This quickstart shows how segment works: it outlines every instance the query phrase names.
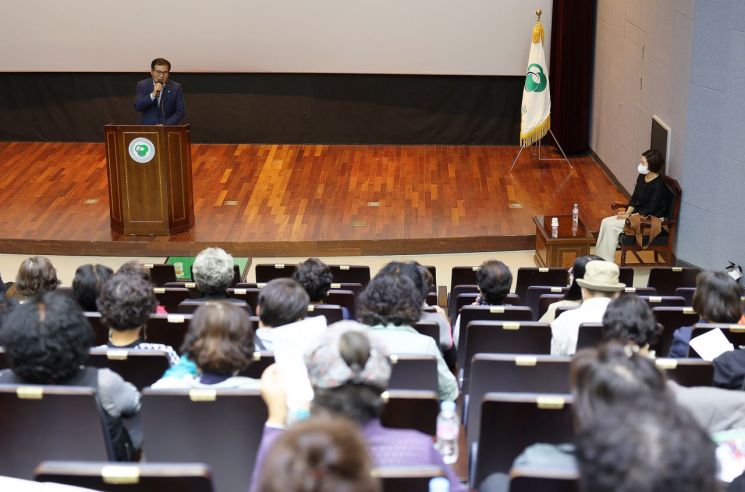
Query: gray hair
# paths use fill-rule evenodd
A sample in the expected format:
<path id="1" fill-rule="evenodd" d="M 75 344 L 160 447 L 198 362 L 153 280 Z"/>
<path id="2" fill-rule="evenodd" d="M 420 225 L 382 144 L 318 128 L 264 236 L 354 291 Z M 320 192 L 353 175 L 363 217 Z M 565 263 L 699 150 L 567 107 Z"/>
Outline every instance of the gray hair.
<path id="1" fill-rule="evenodd" d="M 196 257 L 192 268 L 194 279 L 198 289 L 202 292 L 208 294 L 223 292 L 231 285 L 234 275 L 234 262 L 232 256 L 220 248 L 207 248 L 199 253 Z"/>

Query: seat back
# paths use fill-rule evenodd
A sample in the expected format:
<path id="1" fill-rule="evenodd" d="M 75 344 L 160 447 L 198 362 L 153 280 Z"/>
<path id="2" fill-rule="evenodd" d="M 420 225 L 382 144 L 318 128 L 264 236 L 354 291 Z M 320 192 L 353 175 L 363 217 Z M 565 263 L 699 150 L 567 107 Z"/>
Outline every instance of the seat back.
<path id="1" fill-rule="evenodd" d="M 624 289 L 624 293 L 631 294 L 635 294 L 639 296 L 657 296 L 657 292 L 655 288 L 651 287 L 627 287 Z"/>
<path id="2" fill-rule="evenodd" d="M 436 321 L 430 320 L 420 320 L 412 326 L 418 333 L 428 336 L 433 338 L 438 347 L 440 346 L 440 329 L 439 325 Z"/>
<path id="3" fill-rule="evenodd" d="M 580 323 L 578 330 L 577 346 L 576 351 L 585 348 L 596 347 L 602 340 L 602 331 L 603 327 L 602 323 Z"/>
<path id="4" fill-rule="evenodd" d="M 153 291 L 159 304 L 165 308 L 167 312 L 175 313 L 178 309 L 178 305 L 183 301 L 191 298 L 192 297 L 189 289 L 182 287 L 154 287 Z"/>
<path id="5" fill-rule="evenodd" d="M 336 283 L 358 283 L 365 286 L 369 283 L 371 278 L 370 267 L 365 265 L 328 265 L 333 277 L 333 281 Z"/>
<path id="6" fill-rule="evenodd" d="M 457 311 L 460 312 L 460 309 L 464 306 L 473 304 L 481 294 L 477 293 L 472 293 L 468 292 L 458 294 L 456 298 L 456 304 L 455 306 Z M 515 293 L 511 293 L 507 295 L 506 301 L 506 305 L 510 305 L 515 306 L 521 305 L 520 298 Z"/>
<path id="7" fill-rule="evenodd" d="M 683 297 L 686 301 L 686 306 L 692 306 L 692 299 L 696 289 L 695 287 L 679 287 L 675 289 L 674 295 Z"/>
<path id="8" fill-rule="evenodd" d="M 721 331 L 728 340 L 736 349 L 745 347 L 745 325 L 733 324 L 703 323 L 697 323 L 694 327 L 691 337 L 692 339 L 708 332 L 713 329 L 720 329 Z M 700 357 L 694 349 L 690 348 L 689 353 L 689 357 Z"/>
<path id="9" fill-rule="evenodd" d="M 390 356 L 392 370 L 389 382 L 389 389 L 414 390 L 438 391 L 437 366 L 437 359 L 431 355 L 422 355 L 394 354 Z"/>
<path id="10" fill-rule="evenodd" d="M 84 315 L 90 324 L 94 334 L 92 346 L 105 345 L 109 339 L 109 329 L 102 323 L 102 317 L 100 312 L 84 312 Z"/>
<path id="11" fill-rule="evenodd" d="M 37 482 L 50 482 L 110 492 L 126 491 L 147 492 L 177 491 L 182 492 L 214 492 L 210 470 L 206 465 L 199 463 L 181 463 L 177 464 L 163 463 L 114 464 L 107 462 L 75 461 L 44 461 L 35 469 L 35 478 Z"/>
<path id="12" fill-rule="evenodd" d="M 632 287 L 634 278 L 634 267 L 629 267 L 623 266 L 619 268 L 619 282 L 624 283 L 628 287 Z"/>
<path id="13" fill-rule="evenodd" d="M 258 299 L 261 289 L 257 288 L 242 288 L 237 287 L 233 288 L 228 288 L 227 293 L 229 297 L 242 300 L 248 304 L 251 309 L 251 313 L 255 313 L 258 303 Z"/>
<path id="14" fill-rule="evenodd" d="M 579 492 L 579 487 L 578 481 L 579 477 L 576 472 L 569 472 L 550 470 L 535 466 L 537 467 L 516 467 L 512 469 L 510 473 L 509 492 Z"/>
<path id="15" fill-rule="evenodd" d="M 474 472 L 470 482 L 470 487 L 477 488 L 488 475 L 498 472 L 508 473 L 515 458 L 528 446 L 539 442 L 555 444 L 573 441 L 572 397 L 568 395 L 546 395 L 526 393 L 515 394 L 505 393 L 487 393 L 481 403 L 481 416 L 478 443 L 471 449 L 471 458 Z"/>
<path id="16" fill-rule="evenodd" d="M 568 273 L 566 268 L 555 268 L 522 267 L 518 269 L 515 292 L 521 299 L 525 299 L 527 290 L 529 286 L 552 286 L 563 287 L 567 285 L 568 277 Z"/>
<path id="17" fill-rule="evenodd" d="M 325 317 L 328 325 L 343 320 L 343 311 L 340 305 L 318 304 L 309 304 L 307 310 L 307 317 L 321 316 Z"/>
<path id="18" fill-rule="evenodd" d="M 692 387 L 693 386 L 712 386 L 713 382 L 714 368 L 712 362 L 706 361 L 699 359 L 677 359 L 657 358 L 655 361 L 657 367 L 664 371 L 669 379 L 672 379 L 682 386 Z"/>
<path id="19" fill-rule="evenodd" d="M 141 416 L 146 443 L 147 460 L 157 462 L 194 462 L 207 464 L 212 471 L 216 490 L 248 490 L 249 484 L 267 415 L 267 410 L 258 390 L 155 390 L 147 388 L 143 391 Z"/>
<path id="20" fill-rule="evenodd" d="M 175 282 L 167 282 L 164 287 L 169 288 L 184 288 L 188 290 L 189 294 L 189 298 L 196 299 L 202 297 L 202 293 L 197 287 L 195 282 L 191 281 L 179 281 Z"/>
<path id="21" fill-rule="evenodd" d="M 471 375 L 469 385 L 465 387 L 468 391 L 467 404 L 464 411 L 468 448 L 479 439 L 481 417 L 481 402 L 486 393 L 515 393 L 570 394 L 569 366 L 572 358 L 567 356 L 499 354 L 478 354 L 473 357 L 471 365 Z"/>
<path id="22" fill-rule="evenodd" d="M 296 264 L 256 264 L 255 269 L 256 283 L 266 283 L 274 279 L 292 277 L 293 274 L 297 266 Z"/>
<path id="23" fill-rule="evenodd" d="M 325 300 L 325 304 L 338 305 L 346 308 L 351 319 L 356 319 L 356 300 L 354 292 L 350 290 L 332 289 L 328 291 Z"/>
<path id="24" fill-rule="evenodd" d="M 168 282 L 173 282 L 177 281 L 174 265 L 168 264 L 146 264 L 145 267 L 149 270 L 152 284 L 157 287 L 163 286 Z"/>
<path id="25" fill-rule="evenodd" d="M 524 305 L 530 307 L 534 315 L 534 321 L 538 320 L 542 314 L 540 314 L 540 309 L 539 300 L 542 295 L 547 294 L 552 294 L 564 297 L 569 288 L 568 287 L 546 286 L 529 286 L 526 292 L 526 295 L 524 301 Z"/>
<path id="26" fill-rule="evenodd" d="M 151 314 L 147 321 L 145 333 L 146 341 L 152 343 L 159 343 L 171 346 L 175 350 L 180 353 L 181 347 L 191 322 L 192 314 Z"/>
<path id="27" fill-rule="evenodd" d="M 479 290 L 478 286 L 474 284 L 465 284 L 456 286 L 449 292 L 448 299 L 448 315 L 451 323 L 454 323 L 458 313 L 457 301 L 460 295 L 468 293 L 478 294 Z"/>
<path id="28" fill-rule="evenodd" d="M 453 292 L 456 286 L 465 285 L 477 285 L 477 273 L 481 267 L 477 266 L 456 266 L 451 269 L 450 291 Z"/>
<path id="29" fill-rule="evenodd" d="M 563 299 L 565 294 L 559 294 L 552 293 L 548 294 L 541 294 L 539 297 L 539 309 L 536 315 L 536 319 L 541 319 L 548 309 L 550 305 Z"/>
<path id="30" fill-rule="evenodd" d="M 674 295 L 676 289 L 680 287 L 695 287 L 696 283 L 696 278 L 701 270 L 693 268 L 669 267 L 656 267 L 650 269 L 648 284 L 649 287 L 655 287 L 659 295 Z"/>
<path id="31" fill-rule="evenodd" d="M 372 475 L 380 479 L 382 487 L 382 492 L 429 492 L 429 482 L 432 478 L 444 476 L 444 472 L 440 467 L 433 465 L 420 465 L 418 466 L 393 466 L 379 467 L 372 470 Z"/>
<path id="32" fill-rule="evenodd" d="M 96 401 L 95 389 L 84 387 L 27 385 L 0 385 L 0 434 L 2 438 L 0 449 L 0 475 L 32 480 L 35 467 L 44 460 L 60 460 L 65 459 L 107 461 L 110 457 L 107 434 L 103 422 L 103 416 Z"/>
<path id="33" fill-rule="evenodd" d="M 639 297 L 648 303 L 651 308 L 658 307 L 681 307 L 686 306 L 686 302 L 684 297 L 679 296 L 653 296 L 639 295 Z"/>
<path id="34" fill-rule="evenodd" d="M 170 365 L 168 354 L 164 351 L 132 349 L 120 349 L 92 348 L 86 365 L 102 368 L 108 368 L 117 373 L 126 381 L 132 383 L 138 390 L 151 385 L 161 378 Z"/>
<path id="35" fill-rule="evenodd" d="M 651 348 L 660 356 L 666 356 L 669 352 L 672 343 L 674 331 L 680 327 L 691 326 L 699 321 L 699 316 L 691 307 L 654 307 L 652 310 L 656 320 L 664 327 L 656 343 L 651 344 Z"/>
<path id="36" fill-rule="evenodd" d="M 384 427 L 393 428 L 413 429 L 434 436 L 436 432 L 436 422 L 439 411 L 439 400 L 437 392 L 422 390 L 404 390 L 390 389 L 384 393 L 384 405 L 381 416 L 381 422 Z"/>
<path id="37" fill-rule="evenodd" d="M 255 379 L 260 379 L 264 371 L 271 365 L 275 363 L 275 358 L 273 352 L 263 351 L 256 351 L 253 355 L 253 359 L 250 365 L 245 370 L 241 372 L 241 376 L 249 377 Z"/>
<path id="38" fill-rule="evenodd" d="M 532 321 L 533 316 L 530 308 L 523 306 L 483 306 L 467 305 L 462 308 L 460 312 L 460 331 L 457 350 L 458 350 L 458 363 L 459 367 L 464 367 L 466 347 L 465 347 L 469 325 L 473 321 L 513 321 L 528 322 Z"/>

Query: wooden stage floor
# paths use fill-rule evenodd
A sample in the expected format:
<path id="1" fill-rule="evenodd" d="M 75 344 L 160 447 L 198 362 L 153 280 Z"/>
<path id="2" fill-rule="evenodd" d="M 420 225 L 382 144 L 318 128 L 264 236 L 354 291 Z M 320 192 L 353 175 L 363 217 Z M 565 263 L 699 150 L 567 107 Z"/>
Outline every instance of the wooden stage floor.
<path id="1" fill-rule="evenodd" d="M 190 255 L 209 245 L 219 245 L 239 256 L 377 255 L 534 249 L 533 215 L 570 213 L 573 202 L 579 202 L 581 219 L 595 232 L 602 217 L 610 213 L 609 203 L 624 197 L 590 157 L 572 158 L 574 173 L 563 161 L 535 161 L 532 151 L 525 151 L 512 175 L 508 171 L 517 147 L 426 146 L 224 145 L 192 145 L 196 225 L 191 231 L 169 237 L 123 236 L 110 230 L 105 156 L 103 143 L 0 142 L 0 196 L 3 210 L 0 220 L 0 252 L 33 254 L 160 255 Z"/>

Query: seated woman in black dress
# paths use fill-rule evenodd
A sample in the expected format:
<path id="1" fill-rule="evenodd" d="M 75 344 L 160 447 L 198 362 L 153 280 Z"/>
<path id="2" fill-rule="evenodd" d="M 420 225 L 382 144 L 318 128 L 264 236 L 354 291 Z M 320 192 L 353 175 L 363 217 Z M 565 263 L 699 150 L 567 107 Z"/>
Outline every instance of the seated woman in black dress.
<path id="1" fill-rule="evenodd" d="M 594 253 L 607 261 L 614 261 L 615 253 L 619 236 L 623 230 L 626 219 L 632 214 L 649 215 L 661 218 L 665 217 L 668 213 L 670 205 L 671 194 L 662 176 L 664 165 L 664 159 L 659 151 L 652 149 L 644 152 L 637 169 L 639 173 L 634 190 L 626 210 L 602 220 Z"/>

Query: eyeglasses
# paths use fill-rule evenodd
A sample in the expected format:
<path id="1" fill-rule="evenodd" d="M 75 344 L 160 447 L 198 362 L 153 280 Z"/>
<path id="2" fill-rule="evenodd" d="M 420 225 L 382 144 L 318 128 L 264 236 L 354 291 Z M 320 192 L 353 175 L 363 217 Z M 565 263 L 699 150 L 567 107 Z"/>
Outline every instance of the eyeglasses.
<path id="1" fill-rule="evenodd" d="M 159 76 L 165 76 L 169 74 L 169 71 L 166 71 L 154 70 L 154 73 Z"/>

